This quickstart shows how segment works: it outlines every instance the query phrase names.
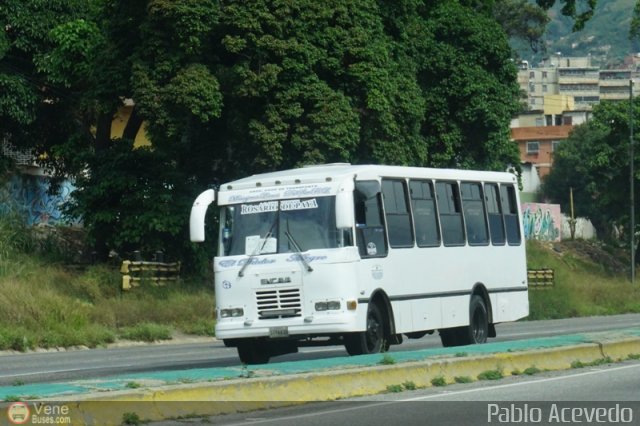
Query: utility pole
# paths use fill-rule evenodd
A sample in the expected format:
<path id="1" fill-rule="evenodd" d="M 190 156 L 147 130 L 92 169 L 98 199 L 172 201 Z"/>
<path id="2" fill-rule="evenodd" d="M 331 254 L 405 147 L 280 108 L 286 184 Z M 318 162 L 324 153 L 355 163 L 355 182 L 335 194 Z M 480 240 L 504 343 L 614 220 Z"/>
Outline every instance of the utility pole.
<path id="1" fill-rule="evenodd" d="M 575 240 L 576 221 L 574 213 L 574 208 L 573 191 L 573 187 L 570 187 L 570 210 L 571 216 L 569 220 L 569 223 L 571 240 Z"/>
<path id="2" fill-rule="evenodd" d="M 629 127 L 630 131 L 630 183 L 630 236 L 631 248 L 631 281 L 633 285 L 635 281 L 635 219 L 634 196 L 634 137 L 633 132 L 634 134 L 633 95 L 633 80 L 630 78 L 629 85 L 629 119 L 630 123 Z"/>

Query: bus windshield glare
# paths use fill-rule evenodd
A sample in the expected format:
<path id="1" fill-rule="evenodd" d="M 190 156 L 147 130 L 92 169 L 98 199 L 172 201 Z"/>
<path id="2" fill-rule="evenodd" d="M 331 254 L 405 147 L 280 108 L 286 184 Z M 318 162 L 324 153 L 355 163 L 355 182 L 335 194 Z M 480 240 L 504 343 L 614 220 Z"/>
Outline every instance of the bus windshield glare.
<path id="1" fill-rule="evenodd" d="M 279 200 L 237 204 L 226 206 L 222 211 L 221 223 L 223 223 L 223 255 L 227 256 L 301 252 L 313 249 L 322 249 L 342 247 L 345 240 L 343 233 L 336 228 L 335 207 L 335 197 L 314 197 L 314 198 Z"/>

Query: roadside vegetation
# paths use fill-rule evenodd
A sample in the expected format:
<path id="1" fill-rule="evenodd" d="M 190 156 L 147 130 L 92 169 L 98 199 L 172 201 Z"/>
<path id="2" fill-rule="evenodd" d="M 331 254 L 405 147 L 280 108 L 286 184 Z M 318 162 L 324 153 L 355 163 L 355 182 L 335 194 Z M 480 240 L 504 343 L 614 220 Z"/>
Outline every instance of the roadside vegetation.
<path id="1" fill-rule="evenodd" d="M 0 350 L 24 351 L 28 349 L 82 346 L 96 347 L 124 339 L 142 341 L 169 339 L 176 333 L 213 335 L 215 301 L 210 279 L 187 279 L 162 287 L 147 284 L 128 292 L 121 292 L 121 277 L 117 264 L 89 265 L 79 268 L 65 264 L 63 250 L 54 251 L 55 241 L 39 238 L 11 214 L 0 218 Z"/>
<path id="2" fill-rule="evenodd" d="M 128 292 L 122 292 L 118 263 L 74 266 L 67 249 L 53 238 L 44 237 L 22 223 L 17 216 L 9 213 L 0 217 L 0 335 L 0 350 L 24 351 L 33 349 L 82 346 L 93 347 L 105 345 L 119 340 L 150 341 L 168 340 L 180 333 L 192 335 L 213 335 L 215 298 L 210 277 L 186 277 L 178 283 L 161 287 L 145 284 Z M 571 241 L 555 244 L 531 241 L 527 245 L 528 268 L 554 268 L 556 285 L 547 290 L 530 290 L 530 320 L 640 312 L 640 286 L 630 284 L 623 252 L 605 247 L 595 242 Z M 386 353 L 380 363 L 392 364 L 396 361 Z"/>
<path id="3" fill-rule="evenodd" d="M 528 268 L 553 268 L 555 273 L 555 284 L 551 289 L 529 290 L 530 308 L 529 320 L 552 319 L 640 312 L 640 285 L 632 285 L 629 278 L 628 262 L 623 251 L 595 242 L 577 240 L 554 244 L 537 241 L 528 241 L 527 246 Z"/>

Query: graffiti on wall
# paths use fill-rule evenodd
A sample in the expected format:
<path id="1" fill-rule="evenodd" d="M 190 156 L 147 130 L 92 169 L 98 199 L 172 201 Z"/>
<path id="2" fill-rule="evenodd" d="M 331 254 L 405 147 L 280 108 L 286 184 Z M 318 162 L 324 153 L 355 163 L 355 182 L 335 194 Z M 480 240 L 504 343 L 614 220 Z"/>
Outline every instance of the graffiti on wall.
<path id="1" fill-rule="evenodd" d="M 561 237 L 562 221 L 560 206 L 556 204 L 528 203 L 522 203 L 521 208 L 523 215 L 523 222 L 525 238 L 548 241 L 560 241 Z"/>
<path id="2" fill-rule="evenodd" d="M 68 181 L 64 181 L 61 185 L 58 194 L 51 194 L 48 192 L 49 186 L 48 178 L 43 176 L 25 175 L 14 175 L 8 183 L 6 188 L 9 196 L 17 208 L 24 216 L 27 224 L 32 225 L 46 224 L 50 225 L 67 224 L 78 224 L 77 220 L 70 220 L 64 216 L 62 209 L 63 204 L 67 201 L 71 193 L 75 189 L 72 183 Z"/>

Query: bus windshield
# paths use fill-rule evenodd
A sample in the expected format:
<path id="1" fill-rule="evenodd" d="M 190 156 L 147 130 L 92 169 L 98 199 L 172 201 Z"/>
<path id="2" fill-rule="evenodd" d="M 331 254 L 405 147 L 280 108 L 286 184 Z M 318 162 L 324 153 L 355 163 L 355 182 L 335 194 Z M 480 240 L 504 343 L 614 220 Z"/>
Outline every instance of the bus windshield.
<path id="1" fill-rule="evenodd" d="M 303 252 L 308 250 L 334 248 L 343 246 L 345 239 L 343 233 L 336 228 L 335 209 L 335 197 L 316 197 L 312 198 L 268 201 L 230 205 L 222 210 L 221 224 L 223 222 L 223 256 L 242 255 L 253 255 L 279 253 Z"/>

